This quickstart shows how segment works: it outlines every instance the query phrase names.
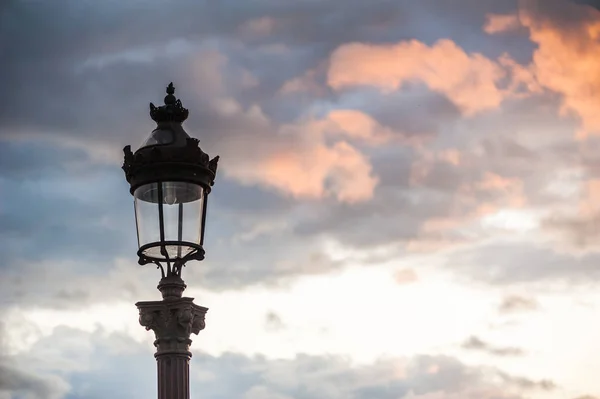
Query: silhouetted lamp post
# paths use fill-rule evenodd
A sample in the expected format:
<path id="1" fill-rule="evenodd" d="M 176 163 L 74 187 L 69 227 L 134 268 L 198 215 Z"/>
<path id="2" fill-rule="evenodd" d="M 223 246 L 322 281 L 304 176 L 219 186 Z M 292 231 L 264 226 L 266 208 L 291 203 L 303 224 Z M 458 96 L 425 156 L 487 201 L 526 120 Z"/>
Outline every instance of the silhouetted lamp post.
<path id="1" fill-rule="evenodd" d="M 188 111 L 174 95 L 175 88 L 171 82 L 167 88 L 167 95 L 164 99 L 164 105 L 157 107 L 150 103 L 150 116 L 158 125 L 135 153 L 131 151 L 131 146 L 125 146 L 123 167 L 134 201 L 137 230 L 139 265 L 154 264 L 161 270 L 162 278 L 157 286 L 164 300 L 138 302 L 139 322 L 147 330 L 154 330 L 158 373 L 158 399 L 189 399 L 190 333 L 198 334 L 205 326 L 205 314 L 208 309 L 194 304 L 192 298 L 182 296 L 186 286 L 181 277 L 182 267 L 190 260 L 203 260 L 205 252 L 203 248 L 208 195 L 214 182 L 217 166 L 218 156 L 209 161 L 209 156 L 200 149 L 198 140 L 189 136 L 182 127 L 182 123 L 188 116 Z"/>

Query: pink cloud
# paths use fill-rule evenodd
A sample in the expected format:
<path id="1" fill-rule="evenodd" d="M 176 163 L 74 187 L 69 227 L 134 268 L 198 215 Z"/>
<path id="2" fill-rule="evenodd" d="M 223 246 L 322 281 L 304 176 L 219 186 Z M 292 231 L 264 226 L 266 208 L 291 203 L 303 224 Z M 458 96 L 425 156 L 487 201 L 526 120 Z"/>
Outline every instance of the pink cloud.
<path id="1" fill-rule="evenodd" d="M 521 13 L 521 22 L 530 29 L 531 40 L 537 43 L 539 47 L 534 53 L 533 60 L 538 81 L 544 86 L 563 95 L 562 114 L 574 113 L 581 118 L 583 130 L 582 135 L 593 133 L 600 134 L 600 114 L 598 110 L 600 103 L 600 59 L 598 55 L 600 51 L 600 12 L 593 11 L 596 20 L 583 25 L 576 31 L 567 33 L 561 27 L 539 20 L 532 14 L 525 11 Z"/>
<path id="2" fill-rule="evenodd" d="M 410 284 L 415 282 L 418 280 L 418 276 L 413 269 L 406 268 L 408 269 L 403 269 L 399 270 L 395 273 L 394 274 L 394 279 L 397 283 L 401 285 Z"/>
<path id="3" fill-rule="evenodd" d="M 371 166 L 366 158 L 357 150 L 346 142 L 340 141 L 329 147 L 320 143 L 298 152 L 294 149 L 284 152 L 274 154 L 255 165 L 254 172 L 252 176 L 275 188 L 288 193 L 295 197 L 321 198 L 327 196 L 333 196 L 343 202 L 358 202 L 370 199 L 378 180 L 371 175 Z"/>
<path id="4" fill-rule="evenodd" d="M 523 84 L 532 92 L 540 93 L 542 88 L 553 91 L 562 95 L 561 116 L 575 116 L 581 120 L 581 130 L 577 136 L 582 139 L 592 134 L 596 135 L 600 134 L 600 114 L 597 110 L 600 105 L 600 57 L 600 12 L 592 8 L 567 2 L 532 0 L 521 0 L 518 14 L 510 15 L 490 15 L 484 29 L 487 33 L 499 33 L 521 26 L 527 29 L 531 41 L 537 44 L 532 63 L 528 66 L 520 66 L 506 56 L 501 62 L 513 71 L 513 85 Z M 567 15 L 576 16 L 577 24 L 560 19 Z M 548 15 L 548 11 L 554 11 L 553 17 Z"/>
<path id="5" fill-rule="evenodd" d="M 386 92 L 397 90 L 405 83 L 413 81 L 425 83 L 430 89 L 444 94 L 467 115 L 498 107 L 505 95 L 498 85 L 499 81 L 506 76 L 506 71 L 498 64 L 480 54 L 468 54 L 451 40 L 443 39 L 430 46 L 416 40 L 406 41 L 393 45 L 372 45 L 357 43 L 343 45 L 332 53 L 328 75 L 328 84 L 335 89 L 359 85 L 369 85 L 377 87 Z"/>
<path id="6" fill-rule="evenodd" d="M 373 118 L 369 115 L 361 111 L 357 110 L 340 109 L 332 111 L 328 114 L 326 119 L 329 124 L 329 128 L 331 133 L 339 132 L 339 134 L 373 145 L 381 145 L 393 139 L 395 134 L 391 129 L 382 126 Z"/>
<path id="7" fill-rule="evenodd" d="M 367 130 L 372 127 L 367 123 L 363 127 L 366 131 L 362 131 L 353 126 L 349 133 L 326 118 L 321 120 L 307 120 L 280 127 L 271 137 L 271 141 L 259 142 L 248 142 L 245 135 L 227 141 L 225 150 L 235 154 L 242 148 L 250 149 L 241 157 L 236 157 L 238 161 L 227 166 L 224 171 L 229 176 L 245 184 L 256 184 L 271 188 L 283 194 L 298 198 L 318 199 L 328 197 L 335 197 L 338 201 L 350 203 L 365 201 L 370 199 L 379 180 L 373 173 L 372 166 L 366 156 L 345 139 L 349 137 L 369 140 L 371 132 Z M 265 129 L 273 129 L 264 117 L 259 118 L 256 111 L 251 115 L 246 115 L 250 123 L 257 122 Z M 366 116 L 354 116 L 367 120 Z"/>
<path id="8" fill-rule="evenodd" d="M 501 33 L 515 30 L 522 26 L 519 20 L 518 15 L 514 14 L 488 14 L 486 17 L 486 23 L 483 28 L 486 33 L 491 34 Z"/>

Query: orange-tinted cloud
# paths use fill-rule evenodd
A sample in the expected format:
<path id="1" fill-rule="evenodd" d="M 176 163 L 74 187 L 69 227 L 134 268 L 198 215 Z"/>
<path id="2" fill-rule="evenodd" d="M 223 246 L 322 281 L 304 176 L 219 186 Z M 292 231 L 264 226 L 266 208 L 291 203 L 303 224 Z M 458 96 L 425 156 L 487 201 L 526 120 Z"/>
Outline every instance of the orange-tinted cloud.
<path id="1" fill-rule="evenodd" d="M 418 277 L 414 270 L 412 269 L 406 268 L 408 269 L 403 269 L 399 270 L 395 273 L 394 274 L 394 279 L 398 284 L 403 285 L 413 283 L 417 281 Z"/>
<path id="2" fill-rule="evenodd" d="M 364 155 L 346 142 L 340 141 L 331 146 L 319 143 L 301 148 L 293 148 L 268 154 L 263 158 L 249 164 L 229 169 L 229 174 L 245 183 L 259 184 L 271 187 L 297 198 L 320 198 L 332 196 L 343 202 L 353 203 L 367 200 L 371 198 L 378 179 L 372 175 L 372 167 Z"/>
<path id="3" fill-rule="evenodd" d="M 378 178 L 373 173 L 372 166 L 366 156 L 348 142 L 346 138 L 370 139 L 373 132 L 369 129 L 377 129 L 377 125 L 370 125 L 370 118 L 357 112 L 348 112 L 349 118 L 364 121 L 362 126 L 347 126 L 348 131 L 326 118 L 322 120 L 310 120 L 281 127 L 272 137 L 272 141 L 258 144 L 246 142 L 242 140 L 228 140 L 228 146 L 233 153 L 241 148 L 255 148 L 237 159 L 240 161 L 227 166 L 224 170 L 226 174 L 245 184 L 257 184 L 274 189 L 295 198 L 304 198 L 315 199 L 327 197 L 333 197 L 342 202 L 353 203 L 370 199 L 378 182 Z M 251 121 L 258 119 L 266 129 L 272 128 L 256 108 L 245 116 Z M 231 112 L 241 112 L 239 107 L 224 107 Z"/>
<path id="4" fill-rule="evenodd" d="M 397 90 L 407 82 L 422 82 L 432 90 L 444 94 L 466 115 L 471 115 L 481 111 L 498 107 L 504 98 L 503 92 L 498 86 L 499 81 L 506 75 L 505 70 L 495 62 L 478 53 L 468 54 L 451 40 L 443 39 L 430 46 L 416 40 L 406 41 L 393 45 L 371 45 L 359 43 L 346 44 L 335 50 L 330 59 L 330 68 L 328 72 L 328 84 L 335 89 L 359 85 L 372 85 L 386 92 Z"/>
<path id="5" fill-rule="evenodd" d="M 594 18 L 589 21 L 583 21 L 576 27 L 572 25 L 563 28 L 558 24 L 537 16 L 530 7 L 525 7 L 520 14 L 520 18 L 523 25 L 529 28 L 531 40 L 538 44 L 538 48 L 534 52 L 533 60 L 536 76 L 540 84 L 563 95 L 563 105 L 561 111 L 564 114 L 574 113 L 581 118 L 583 130 L 582 135 L 593 133 L 600 134 L 600 114 L 597 110 L 600 106 L 600 64 L 600 40 L 600 12 L 588 8 Z M 527 5 L 533 2 L 528 1 L 523 3 Z M 581 7 L 576 5 L 567 5 L 571 7 Z"/>
<path id="6" fill-rule="evenodd" d="M 285 82 L 280 89 L 280 93 L 285 94 L 300 92 L 306 92 L 319 95 L 325 90 L 320 86 L 316 80 L 316 76 L 317 72 L 315 69 L 309 69 L 302 75 L 291 79 Z"/>
<path id="7" fill-rule="evenodd" d="M 328 89 L 322 82 L 322 78 L 326 73 L 327 67 L 326 62 L 322 62 L 317 66 L 307 70 L 301 75 L 287 80 L 281 87 L 279 93 L 284 95 L 292 93 L 308 93 L 317 96 L 327 95 Z"/>
<path id="8" fill-rule="evenodd" d="M 458 190 L 463 194 L 469 194 L 468 200 L 475 208 L 474 217 L 480 217 L 494 213 L 504 208 L 518 208 L 522 207 L 526 204 L 527 200 L 524 194 L 523 183 L 519 178 L 507 178 L 494 173 L 486 172 L 480 180 L 471 184 L 466 184 Z"/>
<path id="9" fill-rule="evenodd" d="M 487 34 L 496 34 L 517 30 L 527 31 L 531 41 L 538 45 L 533 54 L 533 61 L 528 65 L 520 65 L 506 53 L 497 60 L 492 60 L 480 54 L 466 52 L 449 39 L 443 39 L 430 46 L 416 40 L 405 41 L 392 45 L 372 45 L 361 43 L 351 43 L 340 46 L 331 56 L 328 74 L 328 85 L 334 89 L 363 85 L 375 86 L 386 92 L 397 90 L 409 82 L 421 82 L 434 91 L 444 94 L 467 116 L 489 109 L 497 108 L 506 97 L 513 98 L 542 93 L 547 89 L 562 95 L 561 116 L 574 116 L 580 119 L 582 128 L 577 137 L 584 138 L 591 134 L 600 135 L 600 113 L 596 112 L 600 105 L 600 50 L 600 11 L 572 2 L 549 0 L 521 0 L 518 13 L 505 15 L 489 14 L 483 29 Z"/>
<path id="10" fill-rule="evenodd" d="M 517 29 L 522 26 L 519 20 L 518 15 L 514 14 L 488 14 L 486 17 L 486 23 L 483 28 L 486 33 L 491 34 L 500 33 L 510 31 Z"/>
<path id="11" fill-rule="evenodd" d="M 281 153 L 277 153 L 265 159 L 257 165 L 255 171 L 261 175 L 267 184 L 298 197 L 318 198 L 331 195 L 344 202 L 358 202 L 370 199 L 378 180 L 370 174 L 372 168 L 367 159 L 357 150 L 346 142 L 340 141 L 329 147 L 320 143 L 306 151 L 298 152 L 294 149 Z"/>
<path id="12" fill-rule="evenodd" d="M 538 86 L 562 94 L 562 106 L 560 111 L 563 116 L 574 115 L 581 120 L 582 130 L 577 134 L 580 139 L 592 134 L 600 134 L 600 114 L 597 110 L 600 106 L 600 60 L 600 12 L 590 7 L 575 4 L 574 2 L 538 0 L 521 0 L 519 13 L 514 15 L 490 15 L 484 29 L 487 33 L 497 33 L 517 28 L 517 23 L 528 30 L 531 41 L 537 44 L 531 65 L 524 67 L 512 63 L 518 77 L 533 91 L 539 92 Z M 567 19 L 577 19 L 577 24 Z"/>
<path id="13" fill-rule="evenodd" d="M 586 182 L 584 192 L 579 205 L 579 212 L 582 216 L 586 217 L 590 217 L 600 212 L 600 179 L 593 179 Z"/>
<path id="14" fill-rule="evenodd" d="M 308 119 L 281 126 L 274 123 L 265 115 L 259 105 L 253 104 L 246 108 L 228 92 L 222 75 L 225 68 L 230 67 L 228 58 L 214 50 L 203 54 L 204 58 L 199 58 L 195 64 L 194 72 L 201 90 L 210 92 L 212 98 L 205 111 L 216 119 L 223 120 L 226 140 L 219 141 L 217 151 L 225 158 L 236 161 L 224 164 L 222 173 L 243 184 L 268 187 L 282 194 L 297 198 L 317 199 L 331 197 L 343 202 L 352 203 L 370 199 L 378 182 L 367 156 L 354 146 L 353 142 L 374 145 L 384 143 L 391 134 L 371 117 L 356 110 L 335 110 L 321 119 Z M 252 87 L 258 83 L 254 76 L 241 69 L 237 83 L 240 88 Z M 261 19 L 253 22 L 256 29 L 269 26 L 269 19 Z"/>
<path id="15" fill-rule="evenodd" d="M 514 189 L 522 189 L 522 182 L 517 179 L 511 178 L 506 178 L 494 173 L 486 172 L 484 175 L 483 179 L 476 184 L 477 187 L 483 190 L 492 191 L 499 191 L 504 192 L 511 191 Z"/>
<path id="16" fill-rule="evenodd" d="M 522 65 L 518 63 L 508 54 L 503 54 L 498 61 L 509 72 L 509 82 L 506 91 L 512 98 L 526 97 L 535 94 L 542 94 L 544 89 L 537 80 L 535 69 L 532 65 Z"/>
<path id="17" fill-rule="evenodd" d="M 342 109 L 332 111 L 327 115 L 327 120 L 330 124 L 331 133 L 337 131 L 350 138 L 357 139 L 365 143 L 373 145 L 380 145 L 385 143 L 394 137 L 394 132 L 390 129 L 382 126 L 374 119 L 370 115 L 358 110 L 349 110 Z"/>

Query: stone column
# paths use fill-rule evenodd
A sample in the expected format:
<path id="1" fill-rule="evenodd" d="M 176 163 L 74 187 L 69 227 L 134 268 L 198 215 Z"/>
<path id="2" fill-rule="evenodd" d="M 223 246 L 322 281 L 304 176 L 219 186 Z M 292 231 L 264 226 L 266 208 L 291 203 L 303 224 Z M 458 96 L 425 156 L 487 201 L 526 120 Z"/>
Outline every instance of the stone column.
<path id="1" fill-rule="evenodd" d="M 171 276 L 162 279 L 158 286 L 163 296 L 163 301 L 148 301 L 136 303 L 139 313 L 139 323 L 148 330 L 153 330 L 156 338 L 154 344 L 157 349 L 155 356 L 157 361 L 158 377 L 158 399 L 189 399 L 189 361 L 192 355 L 189 349 L 191 342 L 190 333 L 198 334 L 205 326 L 205 315 L 208 309 L 194 304 L 193 298 L 181 297 L 186 287 L 185 283 L 178 276 Z"/>

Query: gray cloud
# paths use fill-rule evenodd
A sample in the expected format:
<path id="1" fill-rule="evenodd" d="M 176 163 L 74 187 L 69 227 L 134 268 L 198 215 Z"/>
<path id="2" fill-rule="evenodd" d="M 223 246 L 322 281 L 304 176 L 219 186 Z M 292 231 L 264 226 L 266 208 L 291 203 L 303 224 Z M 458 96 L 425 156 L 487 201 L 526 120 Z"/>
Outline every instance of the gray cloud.
<path id="1" fill-rule="evenodd" d="M 597 266 L 599 255 L 595 253 L 576 255 L 555 250 L 531 243 L 505 241 L 479 245 L 471 248 L 463 248 L 448 255 L 446 264 L 461 270 L 463 276 L 482 282 L 501 285 L 507 285 L 523 283 L 531 283 L 551 280 L 567 282 L 574 284 L 593 281 L 597 278 L 598 270 Z"/>
<path id="2" fill-rule="evenodd" d="M 32 142 L 15 142 L 4 140 L 0 142 L 0 173 L 4 179 L 19 180 L 41 180 L 47 178 L 63 176 L 67 174 L 77 172 L 79 168 L 90 169 L 87 164 L 88 158 L 86 152 L 80 149 L 57 149 L 53 148 L 52 144 L 44 141 Z"/>
<path id="3" fill-rule="evenodd" d="M 452 102 L 442 95 L 431 91 L 419 84 L 406 84 L 401 91 L 383 94 L 379 91 L 365 88 L 348 90 L 352 93 L 352 99 L 350 109 L 356 108 L 370 115 L 382 125 L 393 129 L 398 135 L 402 134 L 410 138 L 420 138 L 424 141 L 428 138 L 436 137 L 444 126 L 458 120 L 461 116 L 460 111 Z M 344 106 L 344 98 L 340 98 L 340 106 Z"/>
<path id="4" fill-rule="evenodd" d="M 553 233 L 557 233 L 559 239 L 564 241 L 565 246 L 570 246 L 573 250 L 578 251 L 592 250 L 597 251 L 600 240 L 600 213 L 596 213 L 592 215 L 575 214 L 569 215 L 553 215 L 546 218 L 542 221 L 542 228 Z"/>
<path id="5" fill-rule="evenodd" d="M 277 331 L 282 329 L 285 328 L 285 324 L 277 313 L 271 311 L 266 314 L 265 321 L 265 325 L 267 330 L 273 331 Z"/>
<path id="6" fill-rule="evenodd" d="M 511 376 L 494 369 L 470 368 L 452 357 L 438 356 L 419 356 L 409 359 L 394 359 L 382 360 L 366 366 L 352 367 L 345 358 L 331 356 L 327 357 L 300 355 L 290 360 L 268 360 L 261 356 L 249 357 L 228 352 L 216 358 L 196 351 L 190 365 L 191 392 L 201 392 L 205 398 L 244 397 L 260 393 L 301 399 L 324 398 L 405 398 L 411 393 L 418 395 L 433 393 L 443 393 L 451 397 L 490 399 L 494 398 L 515 399 L 523 398 L 521 392 L 548 388 L 550 382 L 539 382 L 520 377 Z M 120 334 L 107 334 L 100 330 L 91 334 L 60 326 L 48 337 L 43 338 L 26 354 L 22 354 L 19 362 L 11 365 L 10 373 L 25 363 L 32 365 L 30 372 L 34 379 L 43 373 L 52 376 L 58 385 L 71 388 L 65 396 L 55 396 L 67 399 L 82 397 L 142 398 L 154 395 L 155 385 L 147 382 L 155 377 L 155 364 L 150 346 L 140 344 Z M 12 379 L 7 391 L 15 393 L 29 385 L 26 380 Z M 505 383 L 501 386 L 492 381 L 498 378 Z"/>
<path id="7" fill-rule="evenodd" d="M 477 351 L 481 351 L 492 355 L 499 356 L 522 356 L 526 353 L 523 349 L 515 347 L 505 347 L 495 346 L 475 336 L 471 336 L 460 346 L 464 349 Z"/>
<path id="8" fill-rule="evenodd" d="M 53 376 L 48 377 L 17 369 L 8 364 L 3 364 L 3 359 L 0 358 L 0 393 L 5 392 L 13 394 L 17 397 L 23 396 L 34 399 L 58 399 L 63 398 L 65 393 L 68 389 L 68 385 L 63 381 Z"/>
<path id="9" fill-rule="evenodd" d="M 215 43 L 235 64 L 251 69 L 261 83 L 262 98 L 271 97 L 281 84 L 318 62 L 339 44 L 352 39 L 378 15 L 389 18 L 393 15 L 386 8 L 400 8 L 382 1 L 367 7 L 348 8 L 339 24 L 331 24 L 329 20 L 337 9 L 334 2 L 305 2 L 284 7 L 275 7 L 267 2 L 259 1 L 243 6 L 233 2 L 215 3 L 184 1 L 166 11 L 157 5 L 141 8 L 114 4 L 110 6 L 62 0 L 51 5 L 17 2 L 8 5 L 3 9 L 1 37 L 19 37 L 19 41 L 5 41 L 2 47 L 3 59 L 7 60 L 0 71 L 6 79 L 5 95 L 1 101 L 0 124 L 3 128 L 28 127 L 61 129 L 79 133 L 104 131 L 112 139 L 126 131 L 137 106 L 151 101 L 155 84 L 163 85 L 177 75 L 179 85 L 191 85 L 198 70 L 187 50 L 173 55 L 163 46 L 180 39 L 195 49 L 203 43 Z M 274 25 L 277 30 L 254 43 L 248 35 L 238 36 L 245 23 L 266 16 L 281 22 Z M 290 44 L 292 54 L 269 56 L 257 51 L 257 46 L 271 44 Z M 98 67 L 82 68 L 87 61 L 122 53 L 117 62 Z M 246 47 L 234 44 L 239 39 L 251 40 Z M 308 20 L 315 29 L 303 29 Z M 158 56 L 149 55 L 157 46 Z M 206 93 L 201 89 L 196 92 L 201 96 Z M 52 19 L 44 18 L 48 14 L 55 15 Z M 354 26 L 357 31 L 349 30 L 347 26 Z"/>
<path id="10" fill-rule="evenodd" d="M 534 310 L 538 309 L 540 305 L 535 299 L 514 295 L 504 297 L 498 308 L 499 312 L 504 314 L 511 313 Z"/>
<path id="11" fill-rule="evenodd" d="M 63 380 L 58 376 L 51 373 L 39 372 L 32 372 L 29 368 L 16 365 L 12 355 L 8 355 L 9 349 L 9 344 L 6 338 L 7 326 L 4 322 L 0 322 L 0 394 L 6 393 L 11 397 L 25 397 L 35 399 L 59 399 L 63 398 L 70 388 L 68 383 Z"/>
<path id="12" fill-rule="evenodd" d="M 539 380 L 532 380 L 527 378 L 509 375 L 504 373 L 500 373 L 500 377 L 507 383 L 511 384 L 523 390 L 535 390 L 546 391 L 546 392 L 555 390 L 557 386 L 553 381 L 545 379 Z"/>
<path id="13" fill-rule="evenodd" d="M 526 0 L 519 5 L 525 9 L 534 13 L 538 17 L 540 21 L 551 22 L 565 28 L 571 28 L 574 30 L 578 30 L 585 26 L 585 22 L 593 21 L 593 16 L 590 12 L 590 9 L 586 7 L 573 7 L 573 3 L 583 5 L 597 6 L 596 0 L 570 0 L 566 1 L 558 0 L 543 1 L 535 0 Z M 573 31 L 569 33 L 575 33 Z"/>
<path id="14" fill-rule="evenodd" d="M 19 161 L 0 170 L 0 190 L 6 194 L 0 203 L 0 247 L 5 255 L 6 262 L 11 268 L 24 261 L 57 260 L 74 259 L 74 253 L 79 261 L 108 261 L 122 254 L 134 244 L 136 238 L 130 234 L 135 230 L 126 184 L 112 178 L 117 170 L 92 167 L 76 158 L 77 165 L 68 159 L 69 151 L 64 152 L 54 146 L 44 149 L 33 147 L 20 157 L 14 157 Z M 64 162 L 70 162 L 68 170 L 61 166 Z M 59 159 L 50 161 L 47 154 Z M 27 170 L 21 167 L 25 163 L 30 164 Z"/>
<path id="15" fill-rule="evenodd" d="M 596 0 L 571 0 L 574 2 L 578 4 L 588 5 L 596 8 L 600 9 L 600 1 Z"/>

